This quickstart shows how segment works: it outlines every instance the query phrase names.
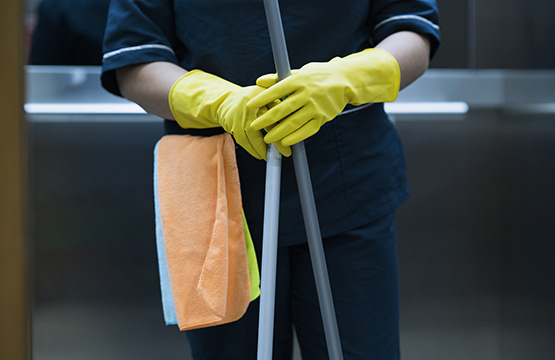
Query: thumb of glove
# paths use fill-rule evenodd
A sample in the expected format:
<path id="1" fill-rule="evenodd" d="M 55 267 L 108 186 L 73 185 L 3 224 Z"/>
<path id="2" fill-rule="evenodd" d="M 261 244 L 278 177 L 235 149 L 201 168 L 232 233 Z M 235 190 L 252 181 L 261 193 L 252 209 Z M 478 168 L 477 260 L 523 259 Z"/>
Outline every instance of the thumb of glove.
<path id="1" fill-rule="evenodd" d="M 260 77 L 256 80 L 256 84 L 261 87 L 268 88 L 274 85 L 278 82 L 278 78 L 277 74 L 267 74 Z"/>
<path id="2" fill-rule="evenodd" d="M 274 85 L 279 81 L 276 73 L 273 73 L 269 74 L 263 75 L 258 78 L 256 82 L 257 85 L 263 87 L 268 88 Z M 296 69 L 291 70 L 291 75 L 293 75 L 299 71 Z"/>

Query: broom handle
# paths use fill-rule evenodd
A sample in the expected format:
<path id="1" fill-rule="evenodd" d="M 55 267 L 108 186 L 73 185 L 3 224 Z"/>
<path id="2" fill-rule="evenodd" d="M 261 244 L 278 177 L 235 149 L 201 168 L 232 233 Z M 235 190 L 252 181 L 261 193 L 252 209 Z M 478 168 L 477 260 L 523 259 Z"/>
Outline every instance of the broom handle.
<path id="1" fill-rule="evenodd" d="M 257 360 L 272 360 L 275 304 L 275 295 L 278 243 L 279 213 L 281 166 L 282 157 L 274 144 L 269 144 L 267 155 L 264 212 L 261 276 L 261 285 L 259 318 Z M 291 72 L 288 57 L 280 14 L 277 2 L 264 0 L 264 4 L 270 35 L 274 59 L 279 80 L 289 76 Z"/>
<path id="2" fill-rule="evenodd" d="M 281 156 L 272 143 L 268 149 L 265 200 L 270 202 L 265 204 L 262 265 L 259 331 L 258 360 L 271 360 L 272 354 L 275 302 L 275 281 L 277 262 L 277 237 L 279 218 L 279 202 L 281 166 Z M 310 252 L 329 355 L 331 360 L 343 360 L 341 346 L 325 258 L 320 230 L 304 143 L 301 142 L 293 146 L 293 160 L 308 240 Z M 279 81 L 291 75 L 290 65 L 279 8 L 278 0 L 264 0 L 264 4 L 268 25 L 275 64 Z"/>

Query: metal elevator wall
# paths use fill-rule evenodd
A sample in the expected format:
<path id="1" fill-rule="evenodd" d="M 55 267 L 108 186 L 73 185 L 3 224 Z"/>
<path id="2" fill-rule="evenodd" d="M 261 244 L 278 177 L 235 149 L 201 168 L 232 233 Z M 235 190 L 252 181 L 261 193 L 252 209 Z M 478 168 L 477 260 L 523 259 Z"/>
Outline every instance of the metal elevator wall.
<path id="1" fill-rule="evenodd" d="M 462 0 L 458 1 L 446 0 L 437 0 L 440 13 L 440 21 L 442 44 L 436 56 L 431 63 L 432 68 L 510 69 L 555 69 L 555 48 L 552 44 L 552 35 L 555 31 L 555 23 L 552 19 L 552 15 L 555 11 L 555 2 L 548 0 Z"/>
<path id="2" fill-rule="evenodd" d="M 460 74 L 460 89 L 450 96 L 453 86 L 441 79 L 416 88 L 429 101 L 449 102 L 470 99 L 470 111 L 464 115 L 394 115 L 407 155 L 411 197 L 398 211 L 398 242 L 401 282 L 401 345 L 404 359 L 421 360 L 550 360 L 555 358 L 555 285 L 553 205 L 555 201 L 555 118 L 553 81 L 537 85 L 544 73 L 527 72 L 508 87 L 501 87 L 495 76 L 472 88 L 464 85 L 483 74 L 479 71 Z M 62 114 L 29 115 L 29 208 L 32 269 L 32 347 L 34 360 L 95 359 L 190 359 L 185 335 L 163 324 L 159 294 L 154 234 L 152 187 L 152 149 L 163 132 L 159 120 L 136 115 Z M 555 2 L 548 0 L 465 0 L 461 1 L 439 0 L 443 44 L 430 65 L 436 69 L 555 69 L 555 52 L 550 36 L 555 32 Z M 45 103 L 73 102 L 70 90 L 60 100 L 54 93 L 72 83 L 56 82 Z M 30 30 L 40 0 L 27 0 L 30 12 L 26 19 Z M 42 79 L 28 83 L 28 99 L 45 84 Z M 86 83 L 94 89 L 90 101 L 105 102 L 105 94 L 98 93 L 97 83 Z M 83 73 L 77 71 L 72 81 L 79 83 Z"/>
<path id="3" fill-rule="evenodd" d="M 405 146 L 412 197 L 398 212 L 398 240 L 401 282 L 401 347 L 406 359 L 547 360 L 555 356 L 555 309 L 555 283 L 553 206 L 555 199 L 555 117 L 550 89 L 555 73 L 500 73 L 432 71 L 399 97 L 400 106 L 422 98 L 449 104 L 457 97 L 468 102 L 471 110 L 462 114 L 407 114 L 391 112 Z M 38 360 L 63 359 L 116 359 L 189 358 L 186 338 L 173 327 L 164 327 L 159 292 L 154 235 L 152 180 L 152 151 L 163 130 L 160 120 L 140 114 L 117 115 L 97 114 L 29 114 L 29 156 L 33 291 L 33 358 Z M 62 97 L 71 103 L 84 90 L 84 97 L 104 103 L 106 94 L 87 92 L 96 76 L 81 69 L 69 69 L 66 76 L 45 87 L 46 105 L 61 105 L 54 100 L 58 91 L 68 92 Z M 36 94 L 30 93 L 27 111 L 34 110 Z M 46 83 L 44 78 L 34 78 L 36 93 Z M 532 94 L 530 89 L 543 89 L 543 97 Z M 38 67 L 38 73 L 52 71 Z"/>

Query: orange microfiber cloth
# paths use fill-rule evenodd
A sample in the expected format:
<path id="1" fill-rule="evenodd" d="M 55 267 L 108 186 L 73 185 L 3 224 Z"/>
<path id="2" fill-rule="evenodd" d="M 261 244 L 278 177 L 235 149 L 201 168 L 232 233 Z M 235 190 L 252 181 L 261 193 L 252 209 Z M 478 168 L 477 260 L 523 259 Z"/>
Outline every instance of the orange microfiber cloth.
<path id="1" fill-rule="evenodd" d="M 251 287 L 239 182 L 234 143 L 228 133 L 209 137 L 182 135 L 166 135 L 158 142 L 156 162 L 158 202 L 168 271 L 178 325 L 181 331 L 227 323 L 237 320 L 244 314 L 251 299 Z"/>

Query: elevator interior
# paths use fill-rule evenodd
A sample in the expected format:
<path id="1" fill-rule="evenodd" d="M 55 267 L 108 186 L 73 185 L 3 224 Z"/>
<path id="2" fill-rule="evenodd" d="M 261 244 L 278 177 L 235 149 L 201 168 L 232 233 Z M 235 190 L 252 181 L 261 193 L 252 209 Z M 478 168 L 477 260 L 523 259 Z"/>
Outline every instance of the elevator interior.
<path id="1" fill-rule="evenodd" d="M 401 93 L 397 102 L 387 107 L 404 143 L 412 198 L 399 209 L 397 221 L 401 285 L 401 347 L 403 358 L 414 360 L 550 360 L 555 358 L 555 241 L 555 190 L 555 48 L 553 44 L 555 2 L 547 0 L 437 0 L 440 9 L 442 44 L 426 75 Z M 152 148 L 163 133 L 161 120 L 143 113 L 139 107 L 110 95 L 100 88 L 97 67 L 26 67 L 29 186 L 29 229 L 32 296 L 32 351 L 34 360 L 91 359 L 190 359 L 185 335 L 163 324 L 159 292 L 154 235 L 152 180 Z M 27 0 L 27 26 L 31 28 L 38 0 Z"/>
<path id="2" fill-rule="evenodd" d="M 409 359 L 552 359 L 555 353 L 555 312 L 552 307 L 555 300 L 554 230 L 555 136 L 554 71 L 502 71 L 431 70 L 387 108 L 405 144 L 412 198 L 398 212 L 398 241 L 401 281 L 401 342 L 403 355 Z M 152 182 L 152 153 L 155 143 L 163 134 L 162 122 L 132 104 L 103 92 L 99 85 L 97 67 L 27 67 L 28 97 L 30 230 L 33 292 L 32 333 L 33 359 L 116 359 L 189 358 L 186 337 L 174 327 L 164 327 L 159 294 L 154 232 Z"/>

